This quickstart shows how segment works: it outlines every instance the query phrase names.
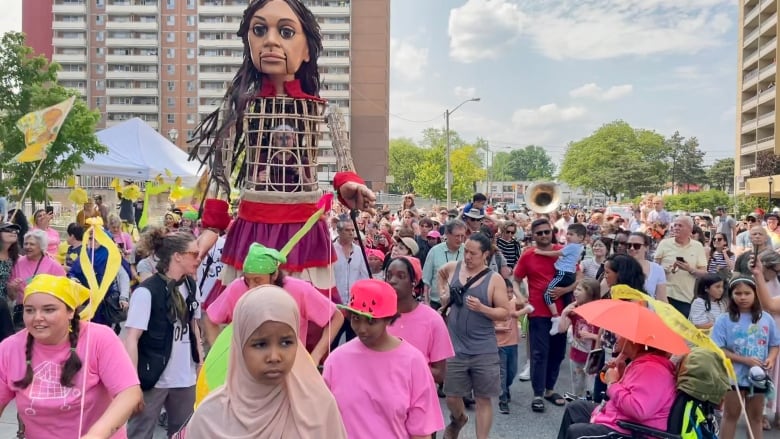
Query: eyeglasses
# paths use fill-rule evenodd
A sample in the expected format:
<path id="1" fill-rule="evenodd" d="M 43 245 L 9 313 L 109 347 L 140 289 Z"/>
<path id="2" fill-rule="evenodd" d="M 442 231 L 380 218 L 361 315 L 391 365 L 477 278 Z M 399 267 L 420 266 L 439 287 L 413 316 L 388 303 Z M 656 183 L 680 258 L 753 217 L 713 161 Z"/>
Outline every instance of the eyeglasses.
<path id="1" fill-rule="evenodd" d="M 478 219 L 472 218 L 469 217 L 468 219 L 467 217 L 468 221 L 478 222 L 482 222 L 483 221 L 482 219 Z"/>
<path id="2" fill-rule="evenodd" d="M 628 250 L 629 249 L 638 250 L 642 248 L 644 244 L 640 243 L 625 243 L 625 244 Z"/>
<path id="3" fill-rule="evenodd" d="M 542 231 L 537 231 L 533 233 L 537 236 L 542 236 L 549 235 L 553 232 L 550 230 L 540 230 Z"/>

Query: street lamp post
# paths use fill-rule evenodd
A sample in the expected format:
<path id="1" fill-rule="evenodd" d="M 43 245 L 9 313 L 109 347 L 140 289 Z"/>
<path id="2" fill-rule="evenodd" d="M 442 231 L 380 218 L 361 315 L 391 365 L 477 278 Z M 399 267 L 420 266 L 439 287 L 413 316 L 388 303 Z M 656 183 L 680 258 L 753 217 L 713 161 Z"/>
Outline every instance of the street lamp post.
<path id="1" fill-rule="evenodd" d="M 451 205 L 451 187 L 452 183 L 451 172 L 451 164 L 450 157 L 451 153 L 450 136 L 449 121 L 450 115 L 463 105 L 469 102 L 479 102 L 481 98 L 473 98 L 463 101 L 452 110 L 447 109 L 445 112 L 446 147 L 446 169 L 445 182 L 447 198 L 447 208 L 449 209 Z"/>
<path id="2" fill-rule="evenodd" d="M 167 133 L 170 140 L 171 140 L 175 145 L 178 138 L 178 130 L 174 128 L 171 128 Z"/>
<path id="3" fill-rule="evenodd" d="M 768 209 L 771 210 L 773 208 L 772 203 L 772 197 L 773 181 L 773 177 L 769 175 L 768 180 L 768 200 L 769 204 L 768 205 Z"/>

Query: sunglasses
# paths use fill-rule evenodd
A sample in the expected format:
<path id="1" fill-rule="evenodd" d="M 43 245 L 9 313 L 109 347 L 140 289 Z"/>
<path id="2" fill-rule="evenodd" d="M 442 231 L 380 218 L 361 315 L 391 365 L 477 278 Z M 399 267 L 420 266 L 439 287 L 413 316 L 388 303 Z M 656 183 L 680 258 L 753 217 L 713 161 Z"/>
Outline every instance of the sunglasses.
<path id="1" fill-rule="evenodd" d="M 540 230 L 542 231 L 537 231 L 533 233 L 537 236 L 544 236 L 549 235 L 553 232 L 550 230 Z"/>
<path id="2" fill-rule="evenodd" d="M 200 252 L 198 251 L 183 251 L 185 252 L 180 252 L 180 254 L 187 255 L 189 255 L 197 258 L 199 256 Z"/>
<path id="3" fill-rule="evenodd" d="M 714 241 L 718 242 L 723 241 L 725 240 L 721 237 L 716 237 L 715 239 L 714 237 Z"/>
<path id="4" fill-rule="evenodd" d="M 749 217 L 748 220 L 748 222 L 757 222 L 757 219 L 755 218 Z"/>
<path id="5" fill-rule="evenodd" d="M 511 235 L 515 235 L 516 231 L 514 230 L 508 230 L 504 232 Z"/>
<path id="6" fill-rule="evenodd" d="M 625 244 L 628 250 L 629 249 L 638 250 L 642 248 L 644 244 L 640 243 L 625 243 Z"/>

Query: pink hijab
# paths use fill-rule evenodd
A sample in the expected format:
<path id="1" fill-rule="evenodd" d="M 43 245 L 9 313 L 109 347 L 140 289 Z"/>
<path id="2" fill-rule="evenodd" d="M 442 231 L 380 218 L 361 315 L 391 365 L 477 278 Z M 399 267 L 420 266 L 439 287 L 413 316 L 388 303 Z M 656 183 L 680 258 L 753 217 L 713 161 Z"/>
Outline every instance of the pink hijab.
<path id="1" fill-rule="evenodd" d="M 296 303 L 289 294 L 279 287 L 267 285 L 250 290 L 238 302 L 235 309 L 233 322 L 234 326 L 226 384 L 217 389 L 202 402 L 195 412 L 187 428 L 187 439 L 298 439 L 346 439 L 346 433 L 336 402 L 303 346 L 299 341 L 294 365 L 282 384 L 271 386 L 257 382 L 246 368 L 242 353 L 243 347 L 254 331 L 266 321 L 286 323 L 298 334 L 300 316 Z"/>

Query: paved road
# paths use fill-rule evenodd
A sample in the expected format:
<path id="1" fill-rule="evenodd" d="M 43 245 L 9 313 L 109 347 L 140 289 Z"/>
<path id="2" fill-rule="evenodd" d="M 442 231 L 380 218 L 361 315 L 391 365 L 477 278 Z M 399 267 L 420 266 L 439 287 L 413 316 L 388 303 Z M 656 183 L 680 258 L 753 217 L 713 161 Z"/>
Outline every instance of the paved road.
<path id="1" fill-rule="evenodd" d="M 516 381 L 511 388 L 512 400 L 510 404 L 510 414 L 506 415 L 499 413 L 496 405 L 494 413 L 494 421 L 490 436 L 491 439 L 520 439 L 529 438 L 552 439 L 556 438 L 563 411 L 563 407 L 557 407 L 547 403 L 545 413 L 532 413 L 530 406 L 532 395 L 530 382 L 522 382 Z M 16 412 L 15 407 L 12 403 L 0 419 L 0 439 L 14 438 L 16 431 Z M 562 394 L 571 388 L 570 370 L 568 360 L 565 360 L 561 370 L 557 391 Z M 470 420 L 461 432 L 460 439 L 476 439 L 474 423 Z M 780 439 L 780 431 L 774 430 L 764 434 L 764 439 Z M 155 434 L 155 439 L 165 439 L 165 432 L 159 427 Z M 450 416 L 442 399 L 441 401 L 442 409 L 446 420 Z M 525 353 L 520 354 L 520 366 L 524 364 Z M 745 430 L 741 429 L 742 433 L 736 437 L 740 438 L 747 437 Z M 474 410 L 469 410 L 469 418 L 474 419 Z M 70 439 L 67 435 L 62 439 Z"/>

